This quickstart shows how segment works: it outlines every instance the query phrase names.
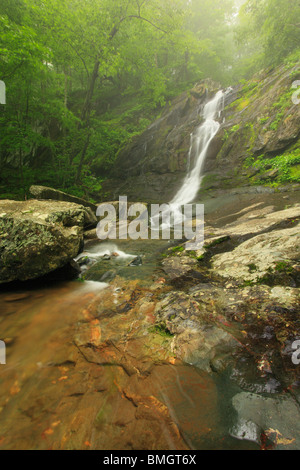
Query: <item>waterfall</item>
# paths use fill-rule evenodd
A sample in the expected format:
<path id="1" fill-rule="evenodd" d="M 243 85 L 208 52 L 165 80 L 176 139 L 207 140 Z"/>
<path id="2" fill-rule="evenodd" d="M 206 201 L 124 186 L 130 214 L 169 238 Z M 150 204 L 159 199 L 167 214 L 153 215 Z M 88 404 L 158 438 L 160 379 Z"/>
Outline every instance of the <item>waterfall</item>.
<path id="1" fill-rule="evenodd" d="M 180 189 L 169 204 L 173 215 L 173 222 L 180 225 L 184 218 L 181 208 L 183 205 L 191 203 L 195 200 L 203 179 L 203 168 L 209 147 L 220 128 L 221 124 L 216 119 L 221 117 L 221 114 L 224 108 L 225 100 L 226 96 L 233 90 L 229 88 L 225 91 L 221 90 L 217 92 L 213 99 L 207 103 L 204 107 L 202 114 L 204 121 L 191 136 L 191 142 L 188 155 L 187 170 L 187 174 Z M 151 220 L 159 225 L 159 215 Z M 161 228 L 169 227 L 169 222 L 163 222 Z"/>
<path id="2" fill-rule="evenodd" d="M 221 89 L 212 100 L 205 105 L 203 112 L 204 121 L 191 136 L 191 143 L 188 158 L 189 162 L 188 167 L 188 172 L 181 187 L 178 192 L 170 203 L 170 205 L 176 207 L 193 202 L 200 188 L 203 177 L 202 172 L 207 153 L 211 142 L 216 135 L 220 128 L 220 123 L 215 120 L 221 113 L 224 107 L 224 101 L 227 91 L 223 92 Z M 191 161 L 192 155 L 195 155 L 195 163 L 193 168 L 191 168 Z"/>

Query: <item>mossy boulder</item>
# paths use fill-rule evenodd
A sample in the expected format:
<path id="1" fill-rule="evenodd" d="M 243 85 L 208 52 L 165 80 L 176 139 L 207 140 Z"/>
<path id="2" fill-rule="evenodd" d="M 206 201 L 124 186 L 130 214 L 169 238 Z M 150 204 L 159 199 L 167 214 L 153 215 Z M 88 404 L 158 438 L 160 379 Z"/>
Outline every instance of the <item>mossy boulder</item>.
<path id="1" fill-rule="evenodd" d="M 31 200 L 22 202 L 18 201 L 2 200 L 0 204 L 0 284 L 15 281 L 23 281 L 38 278 L 65 266 L 73 260 L 79 253 L 83 245 L 83 232 L 85 224 L 89 221 L 90 214 L 85 207 L 73 203 L 53 201 L 41 201 Z"/>

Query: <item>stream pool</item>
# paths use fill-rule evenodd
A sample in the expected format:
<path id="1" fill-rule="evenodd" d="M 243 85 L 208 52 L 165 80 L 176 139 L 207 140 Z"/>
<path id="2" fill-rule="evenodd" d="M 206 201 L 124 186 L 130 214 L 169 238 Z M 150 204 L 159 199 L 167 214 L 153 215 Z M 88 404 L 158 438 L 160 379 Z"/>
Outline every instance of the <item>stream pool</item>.
<path id="1" fill-rule="evenodd" d="M 232 398 L 242 391 L 227 375 L 208 373 L 170 357 L 168 338 L 159 338 L 158 343 L 148 338 L 155 303 L 169 286 L 151 290 L 151 285 L 161 285 L 162 274 L 159 267 L 162 252 L 169 245 L 165 242 L 124 242 L 118 244 L 89 242 L 81 256 L 94 260 L 89 268 L 83 265 L 83 272 L 88 280 L 71 282 L 27 284 L 21 289 L 11 291 L 2 289 L 0 293 L 0 328 L 7 347 L 7 364 L 0 367 L 0 448 L 7 449 L 85 448 L 106 449 L 216 449 L 260 449 L 248 429 L 245 440 L 233 431 L 237 421 L 237 414 L 232 405 Z M 128 265 L 139 256 L 143 264 Z M 134 369 L 128 371 L 128 357 Z M 123 304 L 131 307 L 118 309 Z M 162 436 L 158 440 L 157 428 Z M 98 311 L 100 304 L 105 310 Z M 111 271 L 111 276 L 104 275 Z"/>

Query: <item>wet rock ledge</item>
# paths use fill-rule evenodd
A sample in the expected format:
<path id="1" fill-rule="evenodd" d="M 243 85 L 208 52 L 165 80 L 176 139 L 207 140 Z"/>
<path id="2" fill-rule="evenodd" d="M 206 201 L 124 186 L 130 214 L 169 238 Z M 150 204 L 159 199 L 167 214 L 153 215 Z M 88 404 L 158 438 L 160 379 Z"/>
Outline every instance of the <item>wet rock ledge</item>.
<path id="1" fill-rule="evenodd" d="M 213 375 L 230 378 L 230 383 L 235 384 L 240 391 L 232 400 L 232 404 L 238 415 L 238 421 L 231 434 L 239 439 L 252 441 L 264 448 L 263 440 L 267 439 L 272 448 L 283 449 L 298 449 L 300 444 L 299 419 L 300 414 L 299 367 L 293 360 L 294 342 L 300 338 L 300 298 L 299 294 L 300 278 L 299 254 L 300 250 L 299 224 L 300 204 L 278 211 L 266 203 L 264 207 L 250 206 L 237 213 L 235 221 L 223 226 L 205 226 L 205 243 L 203 249 L 196 252 L 187 251 L 185 243 L 168 251 L 161 264 L 167 282 L 173 286 L 172 291 L 163 296 L 155 308 L 156 327 L 166 332 L 172 338 L 171 350 L 175 357 Z"/>

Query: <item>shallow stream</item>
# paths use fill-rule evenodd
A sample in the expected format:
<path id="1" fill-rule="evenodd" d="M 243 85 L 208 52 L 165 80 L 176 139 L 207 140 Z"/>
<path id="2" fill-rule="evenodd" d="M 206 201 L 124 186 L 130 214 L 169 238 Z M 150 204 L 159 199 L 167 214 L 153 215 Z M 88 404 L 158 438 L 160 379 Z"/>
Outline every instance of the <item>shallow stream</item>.
<path id="1" fill-rule="evenodd" d="M 238 416 L 231 403 L 232 397 L 242 390 L 227 377 L 208 373 L 176 360 L 170 353 L 170 338 L 158 337 L 151 332 L 155 303 L 170 287 L 165 286 L 159 267 L 162 251 L 169 245 L 165 242 L 123 242 L 119 244 L 88 242 L 80 258 L 88 257 L 94 263 L 90 266 L 83 265 L 82 272 L 88 280 L 37 285 L 0 293 L 1 316 L 0 321 L 1 334 L 7 344 L 7 364 L 0 369 L 1 400 L 0 405 L 0 446 L 4 449 L 82 448 L 109 449 L 113 448 L 210 449 L 257 449 L 258 445 L 248 440 L 237 439 L 231 435 Z M 128 266 L 138 256 L 143 261 L 140 265 Z M 112 272 L 106 282 L 100 281 L 107 272 Z M 157 429 L 160 429 L 161 439 L 157 438 Z"/>

